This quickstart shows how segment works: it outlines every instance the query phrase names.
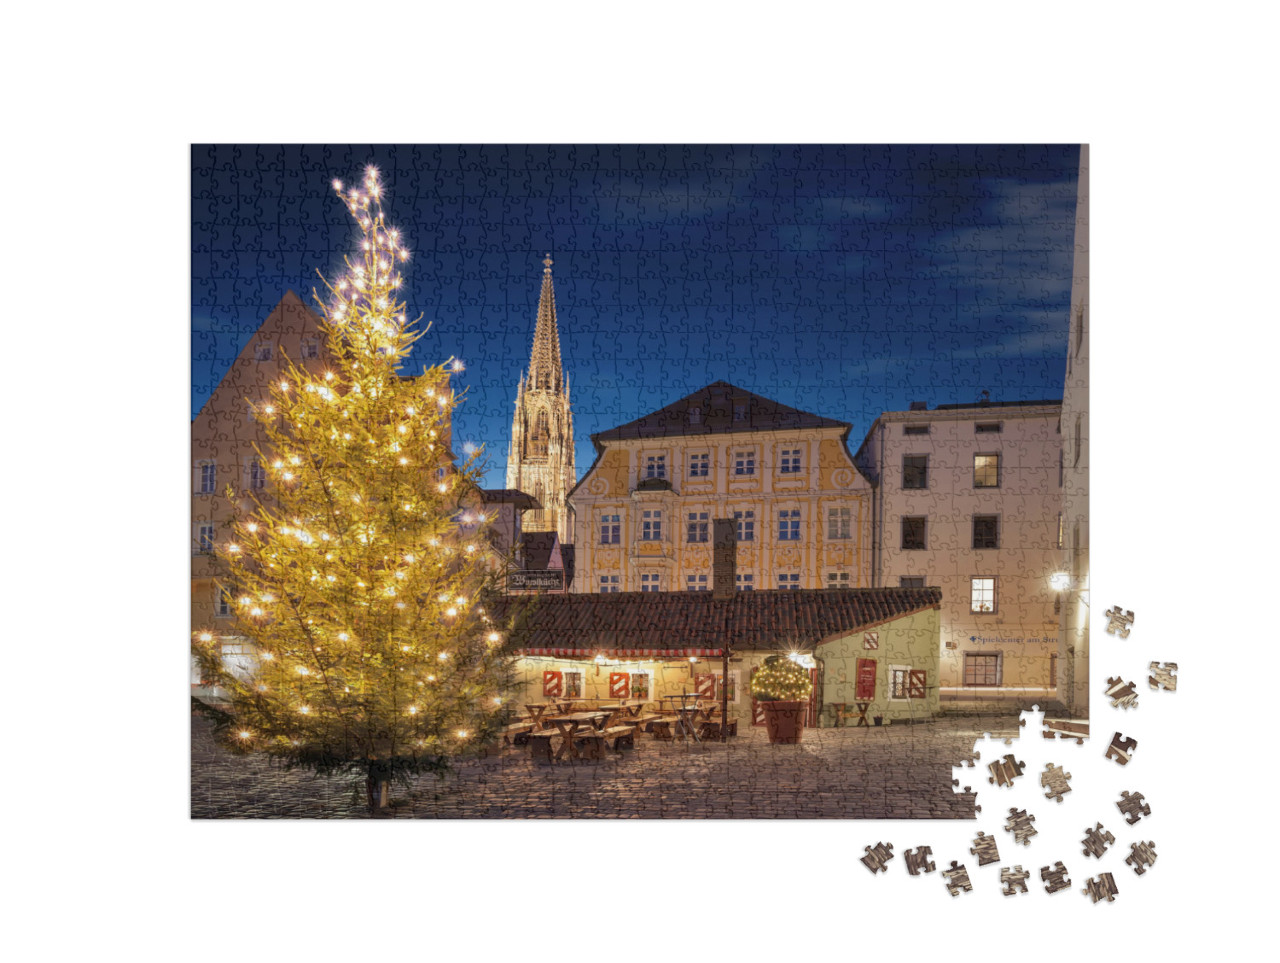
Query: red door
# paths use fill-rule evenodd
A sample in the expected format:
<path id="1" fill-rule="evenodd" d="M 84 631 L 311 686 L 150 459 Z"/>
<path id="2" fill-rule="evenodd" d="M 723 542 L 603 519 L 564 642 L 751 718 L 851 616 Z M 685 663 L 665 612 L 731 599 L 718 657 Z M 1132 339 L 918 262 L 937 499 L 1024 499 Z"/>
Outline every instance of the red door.
<path id="1" fill-rule="evenodd" d="M 811 686 L 804 725 L 809 728 L 818 728 L 818 705 L 820 674 L 820 668 L 816 667 L 809 669 Z"/>

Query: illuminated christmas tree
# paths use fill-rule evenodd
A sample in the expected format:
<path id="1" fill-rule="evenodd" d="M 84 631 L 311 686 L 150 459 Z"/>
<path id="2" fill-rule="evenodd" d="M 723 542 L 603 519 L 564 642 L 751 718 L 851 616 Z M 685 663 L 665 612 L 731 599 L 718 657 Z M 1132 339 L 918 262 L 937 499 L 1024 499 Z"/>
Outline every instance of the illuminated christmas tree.
<path id="1" fill-rule="evenodd" d="M 398 370 L 424 329 L 405 319 L 400 270 L 408 255 L 399 234 L 385 225 L 378 172 L 370 167 L 360 188 L 333 185 L 363 233 L 359 250 L 342 277 L 324 281 L 330 296 L 320 301 L 329 367 L 313 375 L 291 363 L 263 399 L 250 399 L 269 442 L 258 453 L 268 472 L 265 498 L 244 502 L 232 535 L 215 549 L 228 571 L 237 633 L 252 640 L 256 655 L 247 666 L 224 665 L 215 633 L 196 632 L 194 649 L 205 679 L 226 692 L 227 703 L 210 708 L 218 741 L 238 752 L 262 752 L 317 773 L 363 773 L 371 810 L 385 805 L 389 781 L 447 768 L 450 759 L 472 752 L 492 739 L 502 719 L 511 658 L 510 635 L 484 614 L 492 556 L 476 491 L 478 450 L 456 467 L 449 446 L 451 415 L 458 400 L 450 388 L 450 374 L 462 366 L 447 362 L 409 379 Z"/>

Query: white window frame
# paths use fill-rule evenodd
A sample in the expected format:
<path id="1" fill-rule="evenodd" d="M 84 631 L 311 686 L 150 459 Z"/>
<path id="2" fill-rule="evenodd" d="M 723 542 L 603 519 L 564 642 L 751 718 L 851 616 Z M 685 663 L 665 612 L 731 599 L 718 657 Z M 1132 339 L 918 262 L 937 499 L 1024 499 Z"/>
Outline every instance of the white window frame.
<path id="1" fill-rule="evenodd" d="M 826 572 L 826 587 L 830 589 L 835 588 L 849 588 L 852 584 L 850 572 L 833 571 Z"/>
<path id="2" fill-rule="evenodd" d="M 779 468 L 779 474 L 800 474 L 802 470 L 802 448 L 780 449 Z"/>
<path id="3" fill-rule="evenodd" d="M 642 510 L 641 541 L 662 541 L 662 510 L 658 509 Z"/>
<path id="4" fill-rule="evenodd" d="M 618 575 L 601 575 L 599 578 L 599 594 L 611 594 L 620 592 L 620 579 Z"/>
<path id="5" fill-rule="evenodd" d="M 735 590 L 740 591 L 752 591 L 755 589 L 754 580 L 754 573 L 746 573 L 738 572 L 735 577 Z"/>
<path id="6" fill-rule="evenodd" d="M 254 351 L 254 360 L 259 363 L 271 361 L 274 355 L 274 346 L 272 342 L 268 341 L 260 341 L 255 344 Z"/>
<path id="7" fill-rule="evenodd" d="M 975 452 L 973 463 L 973 488 L 978 489 L 1001 488 L 1002 459 L 1000 452 L 991 452 Z M 991 484 L 979 484 L 978 458 L 995 458 L 995 481 Z"/>
<path id="8" fill-rule="evenodd" d="M 646 480 L 655 479 L 664 479 L 668 478 L 666 468 L 666 453 L 645 454 L 645 473 L 644 477 Z"/>
<path id="9" fill-rule="evenodd" d="M 212 522 L 198 522 L 194 525 L 196 530 L 195 545 L 195 555 L 206 555 L 213 554 L 216 540 L 216 524 Z M 208 546 L 206 547 L 204 541 L 204 529 L 208 529 Z"/>
<path id="10" fill-rule="evenodd" d="M 778 510 L 778 524 L 777 541 L 784 541 L 797 542 L 801 540 L 802 531 L 801 522 L 801 511 L 797 508 Z"/>
<path id="11" fill-rule="evenodd" d="M 234 614 L 235 598 L 233 589 L 216 580 L 213 584 L 214 598 L 214 618 L 231 618 Z"/>
<path id="12" fill-rule="evenodd" d="M 710 478 L 710 452 L 696 452 L 690 454 L 688 468 L 688 478 Z"/>
<path id="13" fill-rule="evenodd" d="M 776 575 L 779 590 L 798 590 L 801 588 L 800 579 L 800 573 L 797 571 L 777 572 Z"/>
<path id="14" fill-rule="evenodd" d="M 621 538 L 621 519 L 620 514 L 601 514 L 600 519 L 600 540 L 599 544 L 606 545 L 620 544 Z"/>
<path id="15" fill-rule="evenodd" d="M 742 510 L 733 512 L 736 531 L 736 541 L 741 542 L 754 541 L 754 510 Z"/>
<path id="16" fill-rule="evenodd" d="M 849 540 L 852 536 L 852 509 L 848 506 L 829 506 L 827 516 L 828 523 L 827 528 L 827 536 L 829 540 Z"/>
<path id="17" fill-rule="evenodd" d="M 319 340 L 315 338 L 305 338 L 301 341 L 300 350 L 300 356 L 302 360 L 309 360 L 318 359 L 320 349 Z"/>
<path id="18" fill-rule="evenodd" d="M 745 449 L 735 450 L 733 457 L 734 463 L 733 478 L 755 477 L 756 451 L 752 449 Z"/>
<path id="19" fill-rule="evenodd" d="M 687 521 L 686 542 L 690 544 L 700 544 L 708 542 L 710 529 L 709 512 L 687 512 Z"/>
<path id="20" fill-rule="evenodd" d="M 216 459 L 203 459 L 196 462 L 195 483 L 194 490 L 196 494 L 205 495 L 216 494 L 217 488 L 217 464 Z M 208 469 L 208 487 L 206 487 L 206 469 Z"/>
<path id="21" fill-rule="evenodd" d="M 994 614 L 998 612 L 997 580 L 995 576 L 972 576 L 971 580 L 971 591 L 970 614 Z M 991 605 L 989 609 L 974 608 L 976 604 L 981 604 L 979 592 L 985 589 L 985 586 L 978 586 L 979 582 L 990 583 L 990 595 Z"/>
<path id="22" fill-rule="evenodd" d="M 642 669 L 628 670 L 629 682 L 629 687 L 631 694 L 630 698 L 637 698 L 634 694 L 634 678 L 639 675 L 646 677 L 648 681 L 647 689 L 647 693 L 644 697 L 646 702 L 654 700 L 654 674 L 652 670 Z"/>
<path id="23" fill-rule="evenodd" d="M 686 576 L 686 591 L 695 592 L 709 591 L 708 578 L 707 574 L 701 574 L 695 575 L 691 574 Z"/>
<path id="24" fill-rule="evenodd" d="M 640 588 L 641 592 L 661 592 L 661 573 L 655 572 L 643 572 L 640 578 L 641 583 Z"/>

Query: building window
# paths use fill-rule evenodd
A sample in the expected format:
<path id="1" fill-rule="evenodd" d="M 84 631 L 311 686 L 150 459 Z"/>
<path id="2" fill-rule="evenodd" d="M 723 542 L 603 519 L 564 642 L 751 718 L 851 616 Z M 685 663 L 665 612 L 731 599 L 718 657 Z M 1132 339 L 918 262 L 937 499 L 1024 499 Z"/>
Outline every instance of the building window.
<path id="1" fill-rule="evenodd" d="M 709 535 L 709 513 L 705 512 L 697 513 L 693 512 L 688 514 L 687 533 L 687 542 L 692 543 L 704 543 L 708 541 Z"/>
<path id="2" fill-rule="evenodd" d="M 733 422 L 743 422 L 747 420 L 747 405 L 744 403 L 735 403 L 733 406 Z"/>
<path id="3" fill-rule="evenodd" d="M 737 531 L 737 542 L 754 541 L 754 510 L 746 511 L 735 511 L 734 515 Z"/>
<path id="4" fill-rule="evenodd" d="M 641 592 L 656 592 L 660 591 L 660 573 L 642 573 L 641 578 Z"/>
<path id="5" fill-rule="evenodd" d="M 903 550 L 922 550 L 926 548 L 926 516 L 904 516 L 901 520 L 901 546 Z"/>
<path id="6" fill-rule="evenodd" d="M 997 549 L 999 545 L 999 515 L 974 515 L 972 519 L 973 549 Z"/>
<path id="7" fill-rule="evenodd" d="M 1064 455 L 1062 450 L 1060 448 L 1059 455 L 1058 487 L 1062 487 L 1064 478 Z"/>
<path id="8" fill-rule="evenodd" d="M 779 511 L 778 516 L 778 540 L 800 540 L 800 513 L 798 509 Z"/>
<path id="9" fill-rule="evenodd" d="M 707 575 L 704 574 L 700 575 L 687 575 L 687 591 L 708 591 L 708 584 Z"/>
<path id="10" fill-rule="evenodd" d="M 992 488 L 999 487 L 1000 479 L 1000 455 L 996 453 L 974 454 L 974 479 L 973 484 L 975 488 Z"/>
<path id="11" fill-rule="evenodd" d="M 754 575 L 750 573 L 738 573 L 736 576 L 736 586 L 738 591 L 748 591 L 754 589 Z"/>
<path id="12" fill-rule="evenodd" d="M 975 434 L 1002 433 L 1002 422 L 986 422 L 984 423 L 975 423 Z"/>
<path id="13" fill-rule="evenodd" d="M 890 666 L 890 689 L 889 698 L 894 699 L 924 699 L 926 694 L 926 671 L 914 669 L 904 666 Z"/>
<path id="14" fill-rule="evenodd" d="M 227 618 L 232 616 L 234 600 L 234 592 L 231 587 L 215 582 L 215 616 L 221 618 Z"/>
<path id="15" fill-rule="evenodd" d="M 847 539 L 851 537 L 851 509 L 847 507 L 830 507 L 828 511 L 828 539 Z"/>
<path id="16" fill-rule="evenodd" d="M 666 479 L 666 455 L 651 455 L 646 458 L 646 479 Z"/>
<path id="17" fill-rule="evenodd" d="M 319 342 L 315 339 L 308 338 L 302 341 L 301 348 L 301 356 L 305 361 L 319 358 Z"/>
<path id="18" fill-rule="evenodd" d="M 999 654 L 968 653 L 964 655 L 964 677 L 963 685 L 967 687 L 996 686 L 1001 683 L 1001 658 Z"/>
<path id="19" fill-rule="evenodd" d="M 902 488 L 907 489 L 927 489 L 928 485 L 927 473 L 928 465 L 928 455 L 904 455 L 903 460 L 903 475 Z"/>
<path id="20" fill-rule="evenodd" d="M 847 588 L 851 587 L 850 573 L 846 572 L 827 572 L 827 588 L 831 589 L 840 588 Z"/>
<path id="21" fill-rule="evenodd" d="M 927 424 L 910 424 L 904 425 L 903 435 L 926 435 L 930 433 L 931 425 Z"/>
<path id="22" fill-rule="evenodd" d="M 202 554 L 208 554 L 212 553 L 214 549 L 215 531 L 215 526 L 211 523 L 202 523 L 198 525 L 197 534 L 197 551 Z"/>
<path id="23" fill-rule="evenodd" d="M 583 672 L 575 670 L 568 670 L 563 672 L 563 694 L 564 698 L 582 698 L 583 692 Z"/>
<path id="24" fill-rule="evenodd" d="M 692 478 L 709 477 L 709 454 L 704 453 L 690 455 L 688 476 Z"/>
<path id="25" fill-rule="evenodd" d="M 196 492 L 202 494 L 211 494 L 215 492 L 216 486 L 216 460 L 205 460 L 197 463 L 197 481 Z"/>
<path id="26" fill-rule="evenodd" d="M 610 515 L 603 515 L 601 519 L 600 532 L 600 544 L 620 544 L 620 517 L 617 513 Z"/>
<path id="27" fill-rule="evenodd" d="M 616 593 L 620 591 L 619 579 L 619 575 L 603 575 L 599 577 L 599 590 L 600 594 Z"/>
<path id="28" fill-rule="evenodd" d="M 663 513 L 659 510 L 645 510 L 642 514 L 642 540 L 651 541 L 662 540 L 662 524 L 661 517 Z"/>
<path id="29" fill-rule="evenodd" d="M 1075 421 L 1074 434 L 1073 457 L 1073 467 L 1078 467 L 1080 460 L 1082 432 L 1082 416 L 1078 414 Z"/>
<path id="30" fill-rule="evenodd" d="M 754 451 L 740 451 L 735 453 L 734 472 L 735 476 L 753 476 L 755 473 L 755 458 Z"/>
<path id="31" fill-rule="evenodd" d="M 267 342 L 260 342 L 255 346 L 254 355 L 255 362 L 268 362 L 272 360 L 273 351 L 271 343 Z"/>
<path id="32" fill-rule="evenodd" d="M 995 577 L 972 577 L 971 582 L 971 613 L 992 613 L 996 611 Z"/>
<path id="33" fill-rule="evenodd" d="M 259 490 L 265 488 L 266 476 L 266 472 L 265 467 L 257 456 L 250 459 L 249 470 L 249 488 L 255 490 Z"/>
<path id="34" fill-rule="evenodd" d="M 697 425 L 702 423 L 702 411 L 700 407 L 692 407 L 688 409 L 688 423 L 691 425 Z"/>
<path id="35" fill-rule="evenodd" d="M 800 576 L 798 572 L 790 572 L 786 573 L 778 573 L 777 578 L 778 584 L 778 588 L 782 590 L 796 590 L 800 589 Z"/>
<path id="36" fill-rule="evenodd" d="M 630 698 L 635 700 L 648 701 L 652 690 L 651 685 L 651 674 L 646 671 L 638 671 L 629 673 L 629 682 Z"/>
<path id="37" fill-rule="evenodd" d="M 1062 549 L 1064 542 L 1064 517 L 1062 512 L 1058 512 L 1057 536 L 1056 545 L 1057 549 Z"/>
<path id="38" fill-rule="evenodd" d="M 914 588 L 919 589 L 925 587 L 925 577 L 921 576 L 902 576 L 899 578 L 900 588 Z"/>
<path id="39" fill-rule="evenodd" d="M 780 472 L 786 474 L 799 473 L 801 470 L 801 449 L 785 449 L 781 451 Z"/>

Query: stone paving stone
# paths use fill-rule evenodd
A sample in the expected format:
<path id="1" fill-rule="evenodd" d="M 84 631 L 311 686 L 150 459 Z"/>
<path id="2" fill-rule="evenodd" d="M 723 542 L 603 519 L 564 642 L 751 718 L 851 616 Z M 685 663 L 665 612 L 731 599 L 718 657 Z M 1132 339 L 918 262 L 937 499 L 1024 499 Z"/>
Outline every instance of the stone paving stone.
<path id="1" fill-rule="evenodd" d="M 726 744 L 661 743 L 642 736 L 633 751 L 601 760 L 535 766 L 524 749 L 508 748 L 460 765 L 445 777 L 422 776 L 407 789 L 397 786 L 391 796 L 405 803 L 392 811 L 395 818 L 948 818 L 973 819 L 975 796 L 951 791 L 952 770 L 983 732 L 1010 736 L 1017 732 L 1017 711 L 1002 719 L 955 717 L 878 729 L 807 729 L 800 745 L 770 746 L 761 727 L 745 727 Z M 262 758 L 235 756 L 216 748 L 205 720 L 192 718 L 191 809 L 192 818 L 367 818 L 362 784 L 355 793 L 350 779 L 315 777 L 301 771 L 288 771 Z"/>

